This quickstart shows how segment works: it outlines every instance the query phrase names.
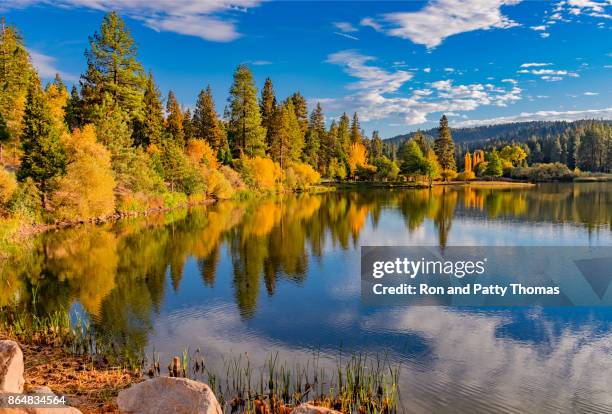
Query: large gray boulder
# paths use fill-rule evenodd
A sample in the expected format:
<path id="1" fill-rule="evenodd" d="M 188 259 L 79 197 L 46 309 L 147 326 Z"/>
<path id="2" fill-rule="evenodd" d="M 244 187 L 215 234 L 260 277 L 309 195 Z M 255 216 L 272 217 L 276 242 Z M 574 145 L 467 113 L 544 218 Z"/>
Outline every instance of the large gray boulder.
<path id="1" fill-rule="evenodd" d="M 314 405 L 306 403 L 304 403 L 294 408 L 291 414 L 342 414 L 341 412 L 328 408 Z"/>
<path id="2" fill-rule="evenodd" d="M 207 384 L 183 378 L 157 377 L 134 385 L 127 389 L 120 392 L 117 399 L 118 406 L 121 413 L 128 414 L 164 414 L 168 413 L 181 414 L 222 414 L 222 410 L 213 392 Z"/>
<path id="3" fill-rule="evenodd" d="M 23 376 L 24 370 L 23 354 L 19 346 L 16 342 L 9 340 L 0 340 L 0 392 L 13 393 L 22 393 L 23 391 L 24 380 Z"/>

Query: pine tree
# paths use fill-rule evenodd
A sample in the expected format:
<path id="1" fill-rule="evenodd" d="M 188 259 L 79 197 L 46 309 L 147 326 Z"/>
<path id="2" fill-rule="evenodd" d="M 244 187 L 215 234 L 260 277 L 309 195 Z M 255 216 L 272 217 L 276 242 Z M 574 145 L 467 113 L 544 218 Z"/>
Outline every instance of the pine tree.
<path id="1" fill-rule="evenodd" d="M 498 154 L 496 150 L 493 150 L 490 154 L 484 174 L 486 176 L 495 177 L 500 177 L 503 173 L 503 169 L 501 159 Z"/>
<path id="2" fill-rule="evenodd" d="M 183 123 L 182 121 L 185 142 L 189 142 L 190 140 L 194 139 L 194 132 L 193 117 L 190 109 L 188 108 L 184 111 L 183 118 Z"/>
<path id="3" fill-rule="evenodd" d="M 202 90 L 198 96 L 194 113 L 193 121 L 194 137 L 200 139 L 204 139 L 213 149 L 218 150 L 222 147 L 223 132 L 214 105 L 211 89 L 209 85 L 205 90 Z"/>
<path id="4" fill-rule="evenodd" d="M 304 146 L 304 135 L 302 132 L 302 127 L 297 115 L 293 102 L 293 99 L 289 99 L 283 104 L 286 108 L 288 118 L 289 128 L 290 150 L 290 161 L 298 161 L 301 157 Z"/>
<path id="5" fill-rule="evenodd" d="M 46 101 L 50 111 L 50 113 L 55 123 L 56 128 L 60 131 L 66 130 L 65 115 L 65 109 L 69 96 L 67 89 L 59 74 L 57 74 L 52 82 L 48 83 L 45 89 L 45 93 Z"/>
<path id="6" fill-rule="evenodd" d="M 84 125 L 83 102 L 76 87 L 74 84 L 71 90 L 70 95 L 66 104 L 65 113 L 65 121 L 70 131 L 71 131 L 77 128 L 82 128 Z"/>
<path id="7" fill-rule="evenodd" d="M 23 122 L 24 127 L 21 138 L 23 151 L 24 152 L 17 175 L 19 180 L 24 180 L 29 177 L 33 179 L 42 196 L 42 203 L 44 209 L 47 205 L 47 199 L 53 188 L 55 178 L 65 173 L 67 160 L 65 151 L 60 138 L 60 133 L 57 129 L 38 81 L 33 81 L 28 89 Z"/>
<path id="8" fill-rule="evenodd" d="M 228 136 L 232 149 L 238 157 L 242 152 L 249 156 L 265 155 L 265 129 L 261 125 L 261 117 L 259 107 L 257 100 L 257 91 L 252 74 L 248 67 L 244 65 L 239 65 L 234 74 L 234 78 L 230 93 L 229 102 L 230 110 L 228 124 Z"/>
<path id="9" fill-rule="evenodd" d="M 178 147 L 184 148 L 185 144 L 183 125 L 183 116 L 180 107 L 173 91 L 169 91 L 166 106 L 167 117 L 165 122 L 166 130 Z"/>
<path id="10" fill-rule="evenodd" d="M 308 112 L 306 99 L 302 96 L 300 92 L 295 92 L 290 98 L 292 102 L 294 109 L 295 115 L 299 123 L 302 134 L 305 135 L 308 127 Z"/>
<path id="11" fill-rule="evenodd" d="M 351 143 L 349 127 L 350 120 L 347 114 L 343 113 L 338 124 L 337 141 L 339 145 L 341 152 L 339 155 L 346 157 L 346 156 L 350 151 Z"/>
<path id="12" fill-rule="evenodd" d="M 446 178 L 448 173 L 456 171 L 454 144 L 448 124 L 448 120 L 444 114 L 440 120 L 440 125 L 438 130 L 439 136 L 434 142 L 434 151 L 438 159 L 439 164 L 443 171 L 442 172 Z"/>
<path id="13" fill-rule="evenodd" d="M 379 131 L 375 130 L 372 134 L 371 147 L 370 153 L 372 160 L 379 158 L 383 156 L 383 145 L 381 137 L 380 139 Z"/>
<path id="14" fill-rule="evenodd" d="M 361 130 L 359 120 L 356 111 L 353 115 L 352 121 L 350 129 L 350 140 L 351 144 L 360 143 L 362 142 L 363 138 L 361 132 Z"/>
<path id="15" fill-rule="evenodd" d="M 20 136 L 22 127 L 22 120 L 28 87 L 31 79 L 37 76 L 31 65 L 29 55 L 26 49 L 22 38 L 16 28 L 5 23 L 3 16 L 0 23 L 0 113 L 3 117 L 6 124 L 10 139 L 16 139 Z"/>
<path id="16" fill-rule="evenodd" d="M 87 71 L 82 77 L 82 94 L 89 117 L 93 114 L 94 106 L 101 104 L 105 94 L 109 94 L 117 105 L 128 115 L 131 120 L 143 118 L 143 98 L 146 80 L 143 69 L 137 58 L 137 50 L 135 42 L 121 17 L 115 12 L 109 12 L 103 19 L 99 32 L 94 33 L 89 39 L 90 48 L 86 51 L 87 65 Z"/>
<path id="17" fill-rule="evenodd" d="M 402 173 L 409 175 L 415 175 L 422 174 L 422 169 L 424 157 L 422 152 L 416 141 L 412 139 L 404 143 L 401 152 L 402 163 L 401 164 L 401 169 Z"/>
<path id="18" fill-rule="evenodd" d="M 422 132 L 421 130 L 417 130 L 412 139 L 415 141 L 421 150 L 423 154 L 426 154 L 429 149 L 431 149 L 431 147 L 430 143 Z"/>
<path id="19" fill-rule="evenodd" d="M 607 158 L 607 147 L 604 142 L 603 130 L 595 124 L 591 124 L 585 131 L 580 139 L 580 143 L 577 154 L 577 164 L 580 169 L 586 171 L 603 171 L 605 168 L 603 161 Z"/>
<path id="20" fill-rule="evenodd" d="M 309 122 L 308 129 L 306 133 L 303 154 L 304 161 L 320 171 L 322 166 L 320 164 L 320 154 L 323 140 L 325 139 L 325 132 L 324 115 L 320 103 L 318 103 L 315 109 L 311 114 Z"/>
<path id="21" fill-rule="evenodd" d="M 134 134 L 134 144 L 138 146 L 146 147 L 151 144 L 159 146 L 162 140 L 163 128 L 163 106 L 161 100 L 161 95 L 155 83 L 152 73 L 150 72 L 147 78 L 143 100 L 143 115 L 142 120 L 135 121 Z"/>
<path id="22" fill-rule="evenodd" d="M 4 145 L 9 142 L 10 138 L 9 130 L 2 114 L 0 112 L 0 164 L 4 163 L 3 162 L 3 151 Z"/>
<path id="23" fill-rule="evenodd" d="M 264 87 L 262 90 L 260 102 L 261 119 L 262 125 L 266 130 L 266 145 L 268 148 L 271 144 L 271 128 L 273 120 L 274 114 L 277 104 L 272 82 L 270 78 L 267 78 L 265 82 Z"/>
<path id="24" fill-rule="evenodd" d="M 279 163 L 282 170 L 291 158 L 291 133 L 290 116 L 286 105 L 282 105 L 275 108 L 270 126 L 271 128 L 271 132 L 270 139 L 271 139 L 269 152 L 272 160 Z"/>

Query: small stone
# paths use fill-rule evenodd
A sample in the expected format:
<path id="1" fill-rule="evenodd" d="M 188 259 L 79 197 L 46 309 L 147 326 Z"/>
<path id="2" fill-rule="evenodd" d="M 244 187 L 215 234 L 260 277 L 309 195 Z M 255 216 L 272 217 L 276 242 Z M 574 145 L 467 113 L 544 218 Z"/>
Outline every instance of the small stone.
<path id="1" fill-rule="evenodd" d="M 291 414 L 342 414 L 341 412 L 328 408 L 314 405 L 306 403 L 304 403 L 294 408 Z"/>

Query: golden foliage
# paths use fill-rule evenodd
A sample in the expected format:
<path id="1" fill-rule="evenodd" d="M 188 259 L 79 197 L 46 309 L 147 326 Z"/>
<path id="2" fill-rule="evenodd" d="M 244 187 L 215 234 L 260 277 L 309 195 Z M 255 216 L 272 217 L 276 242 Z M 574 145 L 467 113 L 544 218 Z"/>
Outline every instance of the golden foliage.
<path id="1" fill-rule="evenodd" d="M 483 150 L 476 150 L 478 151 L 474 151 L 473 158 L 472 166 L 472 170 L 485 160 L 485 155 Z"/>
<path id="2" fill-rule="evenodd" d="M 249 185 L 257 189 L 264 190 L 272 190 L 281 177 L 281 171 L 279 165 L 271 160 L 271 159 L 258 156 L 251 158 L 243 156 L 240 161 L 240 171 L 245 182 Z"/>
<path id="3" fill-rule="evenodd" d="M 283 183 L 286 188 L 293 189 L 306 189 L 315 184 L 320 183 L 320 174 L 309 164 L 298 162 L 292 162 L 285 172 L 284 182 Z"/>
<path id="4" fill-rule="evenodd" d="M 14 176 L 8 171 L 0 167 L 0 205 L 6 203 L 10 198 L 14 192 L 17 187 L 17 184 Z"/>
<path id="5" fill-rule="evenodd" d="M 464 171 L 467 173 L 472 171 L 472 158 L 469 152 L 467 152 L 464 157 L 464 162 L 465 164 Z"/>
<path id="6" fill-rule="evenodd" d="M 207 193 L 214 195 L 218 199 L 227 199 L 231 198 L 234 194 L 234 189 L 231 184 L 228 180 L 220 171 L 216 170 L 209 170 L 206 175 L 206 183 Z"/>
<path id="7" fill-rule="evenodd" d="M 351 145 L 349 152 L 348 162 L 351 175 L 354 175 L 358 166 L 367 166 L 367 151 L 366 146 L 359 142 L 356 142 Z"/>
<path id="8" fill-rule="evenodd" d="M 463 172 L 458 174 L 457 175 L 455 178 L 460 181 L 464 181 L 471 180 L 475 178 L 475 174 L 474 172 L 470 170 L 467 170 Z"/>
<path id="9" fill-rule="evenodd" d="M 48 103 L 49 111 L 53 119 L 56 126 L 61 130 L 66 129 L 64 121 L 65 111 L 64 109 L 68 100 L 69 96 L 68 91 L 64 88 L 59 88 L 54 84 L 49 84 L 45 92 Z"/>
<path id="10" fill-rule="evenodd" d="M 58 180 L 58 188 L 51 198 L 51 204 L 56 218 L 62 220 L 82 219 L 109 215 L 114 212 L 115 206 L 113 190 L 115 185 L 111 167 L 111 154 L 103 145 L 97 142 L 94 127 L 87 124 L 82 130 L 75 129 L 72 134 L 65 134 L 64 139 L 70 162 L 66 174 Z"/>
<path id="11" fill-rule="evenodd" d="M 187 144 L 187 154 L 190 159 L 198 163 L 202 163 L 211 169 L 215 170 L 219 168 L 219 163 L 217 159 L 217 154 L 215 150 L 205 141 L 201 139 L 191 139 Z"/>

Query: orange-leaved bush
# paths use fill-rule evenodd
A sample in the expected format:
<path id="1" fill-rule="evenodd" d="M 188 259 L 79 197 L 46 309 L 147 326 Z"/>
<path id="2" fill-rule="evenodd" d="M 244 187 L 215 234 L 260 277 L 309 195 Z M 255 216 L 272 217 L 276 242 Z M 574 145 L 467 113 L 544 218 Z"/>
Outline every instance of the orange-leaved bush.
<path id="1" fill-rule="evenodd" d="M 64 134 L 64 142 L 69 160 L 66 174 L 58 179 L 56 191 L 52 194 L 51 203 L 53 214 L 56 219 L 65 220 L 84 219 L 105 216 L 114 213 L 115 203 L 113 191 L 115 183 L 111 166 L 111 153 L 101 144 L 97 142 L 94 127 L 90 125 L 85 125 L 82 130 L 76 129 L 70 134 Z"/>
<path id="2" fill-rule="evenodd" d="M 191 139 L 187 144 L 187 154 L 190 159 L 198 163 L 201 163 L 211 169 L 215 169 L 215 170 L 219 168 L 219 163 L 217 159 L 217 154 L 215 150 L 205 141 L 201 139 Z"/>

